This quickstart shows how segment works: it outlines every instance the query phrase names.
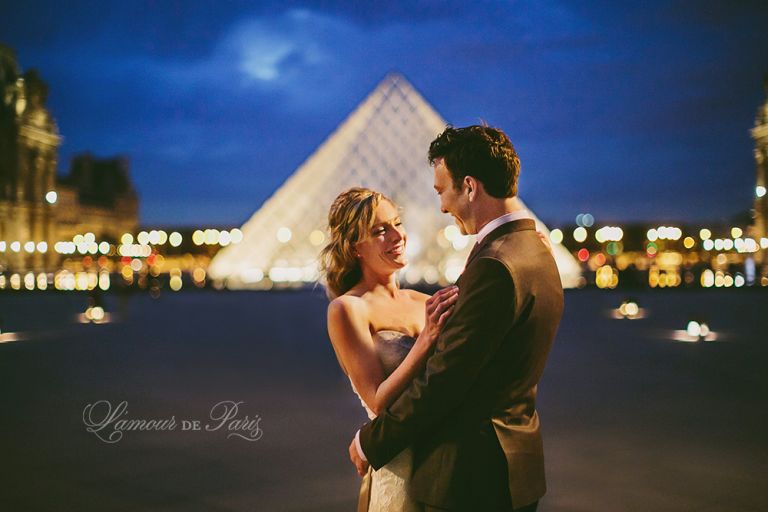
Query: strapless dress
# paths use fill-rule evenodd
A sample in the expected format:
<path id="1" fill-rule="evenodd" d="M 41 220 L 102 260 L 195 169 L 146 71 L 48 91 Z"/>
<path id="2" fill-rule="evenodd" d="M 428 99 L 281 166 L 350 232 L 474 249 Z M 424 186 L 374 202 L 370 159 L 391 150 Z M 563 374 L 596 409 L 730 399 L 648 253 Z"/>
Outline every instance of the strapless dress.
<path id="1" fill-rule="evenodd" d="M 367 475 L 363 478 L 359 495 L 358 512 L 417 512 L 422 509 L 418 504 L 410 499 L 407 493 L 407 488 L 412 472 L 413 457 L 411 448 L 407 448 L 379 469 L 375 471 L 370 468 Z M 415 338 L 399 331 L 391 330 L 380 330 L 375 333 L 374 340 L 374 345 L 386 378 L 401 364 L 415 343 Z M 373 419 L 377 416 L 367 406 L 350 380 L 353 390 L 357 395 L 366 411 L 369 419 Z"/>

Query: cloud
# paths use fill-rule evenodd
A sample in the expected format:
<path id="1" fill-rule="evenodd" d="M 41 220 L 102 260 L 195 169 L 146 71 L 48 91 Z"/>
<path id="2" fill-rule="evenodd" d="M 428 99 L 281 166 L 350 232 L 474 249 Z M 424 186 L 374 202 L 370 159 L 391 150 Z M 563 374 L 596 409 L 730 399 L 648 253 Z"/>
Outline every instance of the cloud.
<path id="1" fill-rule="evenodd" d="M 234 29 L 222 46 L 225 54 L 234 53 L 238 59 L 240 71 L 249 79 L 264 82 L 281 82 L 290 76 L 293 70 L 305 71 L 309 67 L 320 64 L 328 58 L 327 49 L 322 47 L 324 36 L 331 31 L 344 33 L 349 30 L 349 26 L 337 20 L 304 10 L 292 10 L 277 18 L 263 18 L 247 21 Z"/>

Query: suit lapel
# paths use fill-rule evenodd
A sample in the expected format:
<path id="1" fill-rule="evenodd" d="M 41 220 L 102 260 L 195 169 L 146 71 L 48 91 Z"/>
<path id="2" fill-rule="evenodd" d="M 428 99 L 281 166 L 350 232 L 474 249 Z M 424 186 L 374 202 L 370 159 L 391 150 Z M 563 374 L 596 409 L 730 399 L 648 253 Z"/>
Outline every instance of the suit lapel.
<path id="1" fill-rule="evenodd" d="M 473 246 L 473 247 L 465 263 L 465 268 L 478 252 L 482 244 L 476 242 Z"/>

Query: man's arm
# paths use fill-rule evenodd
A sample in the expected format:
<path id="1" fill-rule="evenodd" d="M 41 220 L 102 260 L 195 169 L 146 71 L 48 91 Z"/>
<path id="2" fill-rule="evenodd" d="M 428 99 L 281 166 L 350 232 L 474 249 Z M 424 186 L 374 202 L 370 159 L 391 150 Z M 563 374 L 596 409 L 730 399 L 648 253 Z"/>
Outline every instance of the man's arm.
<path id="1" fill-rule="evenodd" d="M 360 430 L 359 439 L 362 451 L 374 469 L 380 468 L 415 440 L 419 435 L 432 430 L 441 423 L 466 399 L 466 395 L 480 373 L 496 352 L 512 324 L 515 302 L 514 285 L 508 269 L 501 261 L 481 256 L 472 262 L 461 278 L 460 293 L 454 312 L 441 333 L 434 353 L 427 361 L 426 371 L 415 379 L 397 400 L 386 410 Z"/>

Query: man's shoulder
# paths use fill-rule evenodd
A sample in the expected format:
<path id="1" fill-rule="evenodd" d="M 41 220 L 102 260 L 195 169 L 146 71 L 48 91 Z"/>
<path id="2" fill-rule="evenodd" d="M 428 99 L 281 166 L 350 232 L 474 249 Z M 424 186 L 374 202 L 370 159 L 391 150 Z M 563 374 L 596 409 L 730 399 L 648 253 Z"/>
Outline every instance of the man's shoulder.
<path id="1" fill-rule="evenodd" d="M 516 282 L 521 280 L 528 281 L 532 279 L 542 279 L 551 275 L 553 280 L 556 276 L 559 283 L 559 274 L 553 255 L 536 233 L 536 231 L 527 230 L 508 233 L 497 238 L 480 250 L 472 263 L 476 263 L 480 260 L 489 261 L 495 261 L 504 266 L 508 272 L 510 279 Z"/>
<path id="2" fill-rule="evenodd" d="M 488 244 L 479 252 L 478 256 L 495 259 L 503 263 L 510 269 L 515 267 L 517 263 L 523 261 L 528 264 L 533 263 L 542 263 L 541 257 L 547 255 L 551 255 L 549 250 L 539 237 L 535 230 L 522 230 L 503 234 Z"/>
<path id="3" fill-rule="evenodd" d="M 512 274 L 512 270 L 505 260 L 497 254 L 490 252 L 481 251 L 467 266 L 462 276 L 462 281 L 465 282 L 485 281 L 489 279 L 497 280 L 511 278 Z"/>

